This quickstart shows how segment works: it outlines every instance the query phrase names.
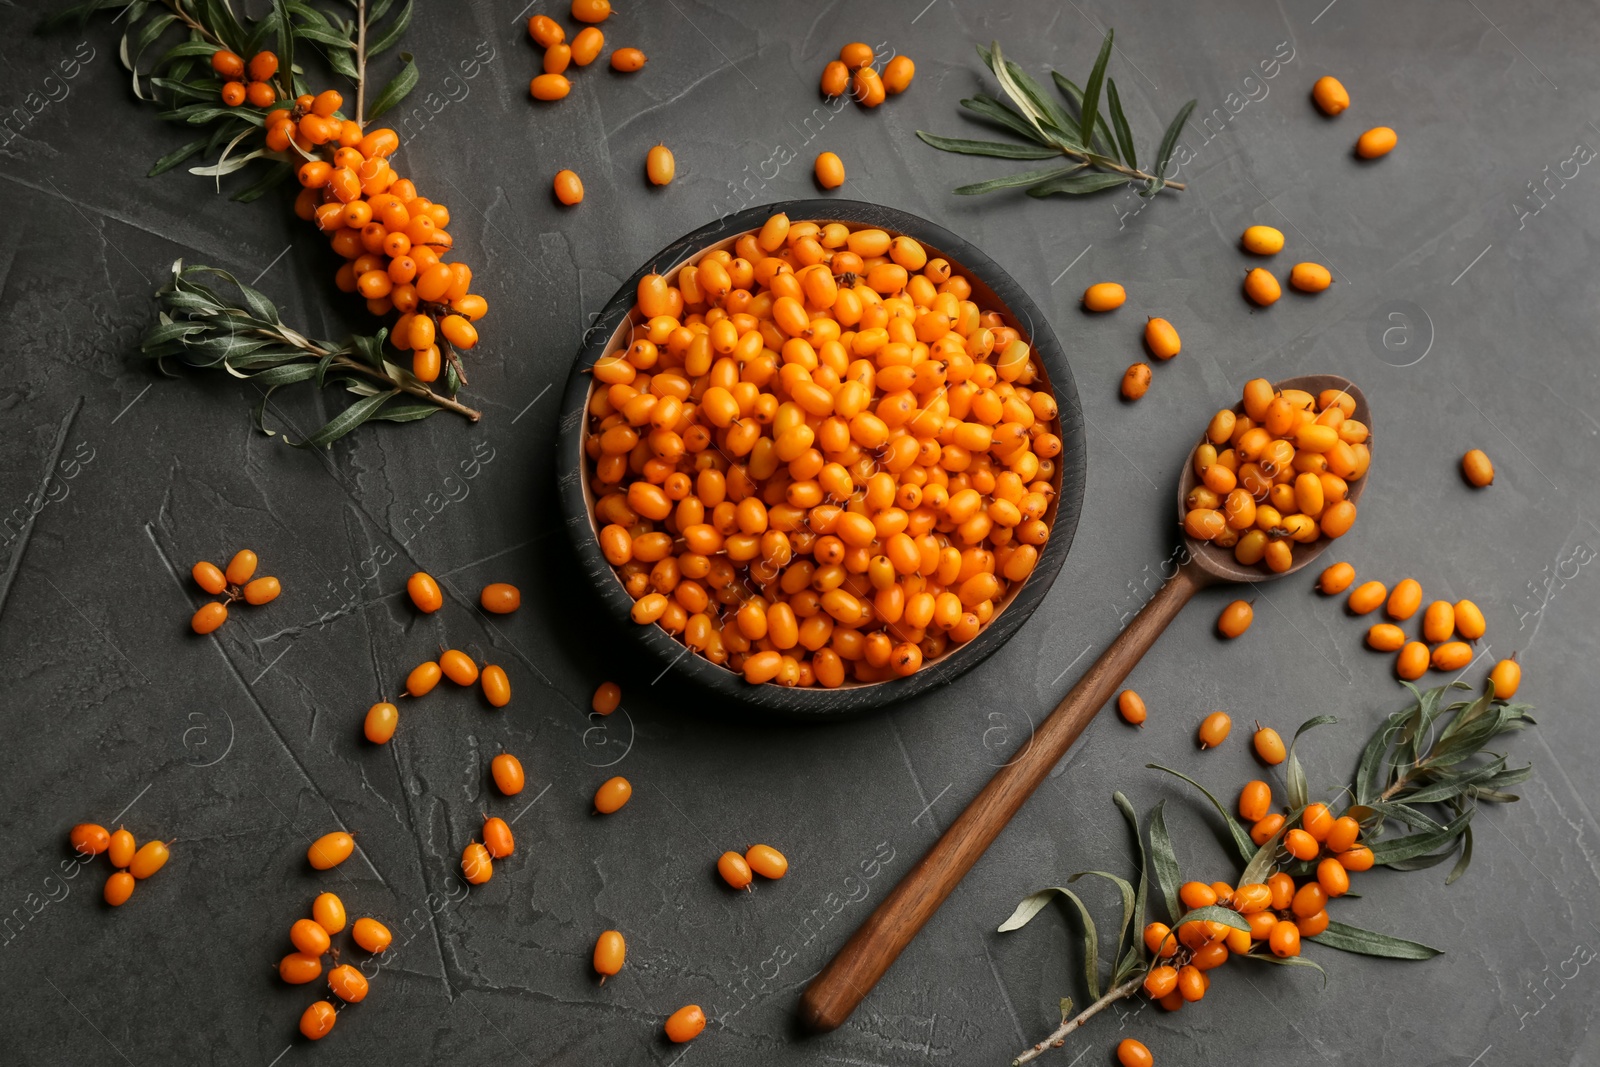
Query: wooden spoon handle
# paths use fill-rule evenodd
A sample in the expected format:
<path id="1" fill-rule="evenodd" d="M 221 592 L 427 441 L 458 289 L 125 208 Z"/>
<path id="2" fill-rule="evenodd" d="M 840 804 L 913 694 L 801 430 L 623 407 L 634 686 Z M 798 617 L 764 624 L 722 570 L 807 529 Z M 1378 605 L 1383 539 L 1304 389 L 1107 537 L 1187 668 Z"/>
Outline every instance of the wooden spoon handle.
<path id="1" fill-rule="evenodd" d="M 844 1022 L 1056 764 L 1188 600 L 1207 580 L 1188 565 L 1179 568 L 1087 671 L 1014 758 L 1001 768 L 940 838 L 863 923 L 806 990 L 801 1001 L 800 1019 L 815 1032 L 832 1031 Z"/>

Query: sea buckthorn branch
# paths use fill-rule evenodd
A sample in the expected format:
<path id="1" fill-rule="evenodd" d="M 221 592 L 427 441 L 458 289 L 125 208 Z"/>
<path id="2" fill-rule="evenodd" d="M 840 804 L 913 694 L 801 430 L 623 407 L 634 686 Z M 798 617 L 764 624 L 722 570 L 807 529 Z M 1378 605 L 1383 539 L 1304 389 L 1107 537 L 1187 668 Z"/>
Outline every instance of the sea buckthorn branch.
<path id="1" fill-rule="evenodd" d="M 198 265 L 185 268 L 180 260 L 173 264 L 171 277 L 155 295 L 161 314 L 141 343 L 141 356 L 161 363 L 175 357 L 190 367 L 218 370 L 252 382 L 266 391 L 255 413 L 258 427 L 271 436 L 262 421 L 267 400 L 280 386 L 313 380 L 319 387 L 331 380 L 342 381 L 348 391 L 362 397 L 298 445 L 327 445 L 368 420 L 407 422 L 421 420 L 444 408 L 477 422 L 482 413 L 434 390 L 382 356 L 386 331 L 352 337 L 343 343 L 311 339 L 283 324 L 271 300 L 223 270 Z M 199 280 L 208 274 L 234 285 L 241 296 L 233 303 Z"/>
<path id="2" fill-rule="evenodd" d="M 1138 181 L 1146 183 L 1140 194 L 1149 198 L 1164 188 L 1185 190 L 1185 184 L 1164 178 L 1179 135 L 1196 102 L 1188 101 L 1168 126 L 1158 150 L 1150 172 L 1139 168 L 1137 153 L 1114 79 L 1105 76 L 1113 44 L 1113 31 L 1108 31 L 1086 85 L 1082 88 L 1058 72 L 1052 72 L 1053 81 L 1070 105 L 1070 109 L 1046 94 L 1040 85 L 1016 64 L 1004 59 L 998 42 L 977 51 L 1015 107 L 984 93 L 959 101 L 965 109 L 1032 143 L 947 138 L 917 130 L 917 136 L 929 145 L 947 152 L 1012 159 L 1045 160 L 1066 156 L 1068 163 L 961 186 L 953 191 L 964 196 L 1027 186 L 1028 196 L 1083 195 Z M 1109 125 L 1099 109 L 1103 89 L 1111 120 Z"/>
<path id="3" fill-rule="evenodd" d="M 1059 896 L 1073 903 L 1081 920 L 1086 987 L 1095 1001 L 1075 1016 L 1070 998 L 1062 998 L 1062 1025 L 1013 1060 L 1022 1065 L 1063 1044 L 1067 1036 L 1113 1002 L 1144 992 L 1169 1012 L 1204 998 L 1212 971 L 1233 957 L 1282 966 L 1315 968 L 1327 980 L 1322 966 L 1300 955 L 1304 940 L 1351 953 L 1406 960 L 1428 960 L 1441 952 L 1421 943 L 1332 921 L 1329 903 L 1351 889 L 1350 875 L 1380 864 L 1399 870 L 1421 870 L 1462 854 L 1446 884 L 1461 876 L 1471 859 L 1474 801 L 1511 802 L 1519 798 L 1504 789 L 1529 777 L 1532 768 L 1507 768 L 1505 756 L 1483 752 L 1490 740 L 1533 724 L 1528 705 L 1499 700 L 1493 680 L 1479 698 L 1445 703 L 1450 690 L 1471 688 L 1459 681 L 1423 692 L 1408 684 L 1416 702 L 1386 718 L 1364 746 L 1349 793 L 1353 800 L 1341 815 L 1314 799 L 1294 748 L 1305 731 L 1337 720 L 1318 715 L 1301 724 L 1287 750 L 1285 776 L 1288 805 L 1274 813 L 1271 785 L 1264 781 L 1249 781 L 1239 793 L 1239 822 L 1211 791 L 1181 772 L 1151 764 L 1199 789 L 1223 820 L 1243 868 L 1236 883 L 1184 881 L 1160 802 L 1146 815 L 1144 833 L 1126 796 L 1112 796 L 1135 835 L 1138 887 L 1113 874 L 1093 870 L 1071 876 L 1068 884 L 1090 874 L 1116 884 L 1124 906 L 1106 993 L 1101 992 L 1101 945 L 1092 912 L 1067 886 L 1048 887 L 1025 898 L 999 930 L 1018 930 Z M 1149 1050 L 1130 1037 L 1117 1048 L 1120 1064 L 1149 1066 Z M 1152 876 L 1171 926 L 1145 917 Z M 1382 837 L 1387 818 L 1417 830 L 1402 836 Z M 1434 816 L 1426 809 L 1437 806 L 1450 814 Z"/>

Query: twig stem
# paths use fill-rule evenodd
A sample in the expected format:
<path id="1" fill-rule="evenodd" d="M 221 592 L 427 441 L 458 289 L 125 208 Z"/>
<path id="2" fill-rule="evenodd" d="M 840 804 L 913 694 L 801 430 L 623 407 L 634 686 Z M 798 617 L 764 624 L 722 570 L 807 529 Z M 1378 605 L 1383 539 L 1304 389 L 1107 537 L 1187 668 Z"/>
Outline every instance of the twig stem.
<path id="1" fill-rule="evenodd" d="M 1066 1021 L 1046 1038 L 1029 1048 L 1012 1061 L 1013 1067 L 1030 1062 L 1052 1048 L 1060 1047 L 1066 1037 L 1094 1016 L 1116 1001 L 1134 995 L 1141 987 L 1144 977 L 1142 973 L 1109 991 L 1102 997 L 1071 1019 Z"/>
<path id="2" fill-rule="evenodd" d="M 366 20 L 366 0 L 358 0 L 357 6 L 358 12 L 357 61 L 357 96 L 355 112 L 355 122 L 364 129 L 365 119 L 364 103 L 366 80 L 366 52 L 365 40 L 367 27 Z"/>
<path id="3" fill-rule="evenodd" d="M 225 47 L 222 41 L 210 30 L 191 16 L 184 6 L 182 0 L 162 0 L 165 4 L 183 24 L 211 43 L 216 45 L 220 48 Z"/>

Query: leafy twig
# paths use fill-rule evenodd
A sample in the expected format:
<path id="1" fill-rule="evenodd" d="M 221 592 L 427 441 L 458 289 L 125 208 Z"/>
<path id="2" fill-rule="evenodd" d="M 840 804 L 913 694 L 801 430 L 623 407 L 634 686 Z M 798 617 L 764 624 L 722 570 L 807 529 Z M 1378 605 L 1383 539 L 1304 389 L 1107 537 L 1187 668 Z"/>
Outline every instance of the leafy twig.
<path id="1" fill-rule="evenodd" d="M 1138 976 L 1127 981 L 1111 990 L 1077 1015 L 1063 1022 L 1060 1026 L 1047 1037 L 1019 1055 L 1012 1061 L 1013 1067 L 1030 1062 L 1050 1049 L 1061 1047 L 1068 1035 L 1115 1001 L 1136 995 L 1145 977 L 1142 972 Z"/>
<path id="2" fill-rule="evenodd" d="M 1183 191 L 1187 185 L 1163 177 L 1176 145 L 1177 137 L 1196 104 L 1190 100 L 1167 128 L 1151 172 L 1139 168 L 1132 136 L 1114 80 L 1105 77 L 1115 35 L 1108 31 L 1084 89 L 1058 73 L 1052 75 L 1057 87 L 1076 111 L 1075 115 L 1047 95 L 1023 69 L 1003 57 L 998 43 L 977 50 L 1014 106 L 985 95 L 961 100 L 962 107 L 1034 143 L 1030 144 L 946 138 L 918 130 L 917 136 L 933 147 L 952 153 L 1020 159 L 1068 159 L 1066 166 L 1040 169 L 958 187 L 955 193 L 969 195 L 1026 186 L 1029 196 L 1082 195 L 1137 181 L 1146 183 L 1141 195 L 1152 196 L 1165 187 Z M 1109 127 L 1099 112 L 1103 89 L 1111 118 Z"/>

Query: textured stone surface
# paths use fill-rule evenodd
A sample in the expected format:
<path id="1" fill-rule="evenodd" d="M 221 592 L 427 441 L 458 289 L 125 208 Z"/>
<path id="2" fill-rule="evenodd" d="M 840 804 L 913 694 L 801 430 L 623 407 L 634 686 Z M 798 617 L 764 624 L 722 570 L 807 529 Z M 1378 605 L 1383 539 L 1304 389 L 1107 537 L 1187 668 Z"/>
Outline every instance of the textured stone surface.
<path id="1" fill-rule="evenodd" d="M 408 41 L 423 70 L 402 168 L 452 211 L 455 242 L 491 305 L 468 394 L 488 417 L 363 430 L 324 454 L 304 454 L 250 428 L 251 387 L 189 375 L 165 381 L 128 362 L 162 272 L 178 256 L 253 277 L 307 333 L 339 336 L 370 321 L 332 290 L 329 252 L 273 198 L 242 208 L 183 171 L 145 180 L 148 163 L 184 139 L 131 97 L 109 21 L 39 40 L 34 0 L 1 11 L 0 106 L 38 111 L 0 150 L 7 209 L 0 233 L 0 513 L 16 516 L 0 551 L 0 655 L 10 682 L 0 752 L 1 1060 L 17 1063 L 782 1063 L 999 1063 L 1051 1028 L 1060 996 L 1086 997 L 1065 915 L 1052 909 L 1019 934 L 993 932 L 1021 895 L 1085 869 L 1129 870 L 1128 842 L 1109 795 L 1120 788 L 1143 810 L 1165 796 L 1187 871 L 1232 878 L 1212 820 L 1147 761 L 1191 770 L 1228 797 L 1256 770 L 1241 739 L 1202 757 L 1190 741 L 1201 714 L 1219 708 L 1284 729 L 1319 711 L 1342 717 L 1303 746 L 1314 785 L 1331 793 L 1349 774 L 1361 738 L 1404 698 L 1354 621 L 1299 579 L 1255 589 L 1257 624 L 1230 646 L 1211 632 L 1229 590 L 1203 592 L 1131 678 L 1152 709 L 1142 733 L 1104 715 L 844 1029 L 805 1040 L 790 1021 L 799 990 L 1147 596 L 1172 545 L 1169 487 L 1193 432 L 1250 377 L 1333 371 L 1361 381 L 1374 406 L 1378 456 L 1358 527 L 1339 548 L 1365 578 L 1418 577 L 1429 597 L 1473 597 L 1489 616 L 1489 657 L 1521 650 L 1541 727 L 1507 746 L 1538 769 L 1520 804 L 1479 814 L 1474 870 L 1446 890 L 1442 871 L 1366 874 L 1341 916 L 1446 949 L 1430 964 L 1385 962 L 1314 950 L 1331 975 L 1230 965 L 1199 1009 L 1103 1018 L 1047 1063 L 1104 1063 L 1125 1029 L 1167 1063 L 1496 1065 L 1593 1062 L 1600 833 L 1587 795 L 1600 740 L 1591 718 L 1600 602 L 1593 248 L 1600 239 L 1594 156 L 1600 26 L 1584 3 L 1197 5 L 896 0 L 881 4 L 633 3 L 605 31 L 652 56 L 640 75 L 583 70 L 563 104 L 532 106 L 525 87 L 538 62 L 514 4 L 422 4 Z M 1036 297 L 1065 341 L 1092 428 L 1085 516 L 1063 573 L 1039 612 L 1003 651 L 957 683 L 888 713 L 820 729 L 698 714 L 694 695 L 632 661 L 572 580 L 551 478 L 556 401 L 587 319 L 645 256 L 723 211 L 814 193 L 809 163 L 824 148 L 844 157 L 848 196 L 916 211 L 981 244 Z M 936 154 L 913 131 L 986 137 L 955 102 L 988 85 L 970 45 L 996 39 L 1029 70 L 1058 65 L 1081 81 L 1106 23 L 1119 30 L 1113 70 L 1145 154 L 1183 100 L 1198 98 L 1186 194 L 1085 200 L 952 197 L 951 186 L 1030 165 Z M 276 980 L 289 926 L 325 888 L 394 927 L 398 946 L 364 1002 L 316 1049 L 293 1036 L 309 991 Z M 362 711 L 444 641 L 506 666 L 517 696 L 504 712 L 454 690 L 405 707 L 395 743 L 375 750 L 358 736 Z M 67 828 L 85 818 L 174 841 L 172 862 L 116 912 L 99 903 L 104 861 L 60 880 Z M 193 637 L 188 565 L 250 545 L 287 591 L 268 608 L 239 611 L 214 640 Z M 856 37 L 915 57 L 915 86 L 876 111 L 814 109 L 821 65 Z M 1332 290 L 1256 312 L 1240 298 L 1237 235 L 1251 222 L 1280 226 L 1290 241 L 1277 266 L 1315 258 L 1335 271 Z M 1137 407 L 1115 397 L 1146 313 L 1172 319 L 1185 345 Z M 517 818 L 518 854 L 467 896 L 455 862 L 485 811 Z M 718 852 L 761 840 L 787 852 L 793 873 L 748 895 L 725 892 L 710 869 Z M 289 389 L 274 398 L 269 422 L 303 435 L 343 399 Z M 359 831 L 360 853 L 336 872 L 308 870 L 306 843 L 338 825 Z M 627 970 L 598 989 L 587 964 L 595 934 L 609 926 L 629 937 Z M 660 1041 L 661 1019 L 694 1001 L 716 1020 L 687 1054 Z M 1341 76 L 1355 103 L 1337 122 L 1316 116 L 1306 94 L 1322 72 Z M 446 583 L 447 608 L 419 619 L 400 591 L 419 566 Z M 486 764 L 501 749 L 521 755 L 530 785 L 516 800 L 493 794 Z M 522 587 L 523 610 L 491 621 L 473 609 L 477 588 L 496 579 Z M 633 779 L 634 801 L 611 819 L 588 814 L 591 790 L 613 772 Z M 1103 278 L 1126 284 L 1130 304 L 1107 318 L 1082 315 L 1076 295 Z M 1359 130 L 1381 123 L 1400 130 L 1397 152 L 1372 166 L 1350 158 Z M 677 152 L 679 179 L 664 191 L 645 186 L 644 152 L 662 139 Z M 590 690 L 606 677 L 623 683 L 625 712 L 598 726 L 585 717 Z M 1454 465 L 1474 445 L 1495 457 L 1496 486 L 1472 493 Z M 559 210 L 548 181 L 563 166 L 584 175 L 586 203 Z M 1115 925 L 1110 895 L 1088 887 L 1104 927 Z"/>

